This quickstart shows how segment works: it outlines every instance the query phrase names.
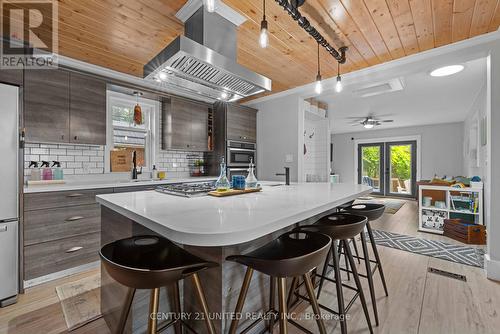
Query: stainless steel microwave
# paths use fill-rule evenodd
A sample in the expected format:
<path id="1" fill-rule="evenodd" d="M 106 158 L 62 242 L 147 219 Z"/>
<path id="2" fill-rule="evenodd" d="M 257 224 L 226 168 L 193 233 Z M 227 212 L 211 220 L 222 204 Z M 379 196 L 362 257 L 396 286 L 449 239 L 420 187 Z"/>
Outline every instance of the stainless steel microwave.
<path id="1" fill-rule="evenodd" d="M 252 159 L 255 165 L 256 163 L 256 144 L 254 143 L 235 141 L 230 140 L 227 144 L 227 165 L 230 167 L 248 167 Z"/>

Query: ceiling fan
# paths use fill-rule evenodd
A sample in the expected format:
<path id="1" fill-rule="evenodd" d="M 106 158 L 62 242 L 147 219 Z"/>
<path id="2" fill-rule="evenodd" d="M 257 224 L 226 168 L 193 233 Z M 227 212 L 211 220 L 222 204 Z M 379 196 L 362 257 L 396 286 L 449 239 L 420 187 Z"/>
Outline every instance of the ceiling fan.
<path id="1" fill-rule="evenodd" d="M 371 116 L 361 118 L 357 117 L 351 117 L 351 119 L 355 119 L 356 120 L 349 124 L 352 126 L 362 125 L 364 128 L 369 129 L 373 128 L 373 127 L 381 125 L 383 123 L 390 123 L 394 121 L 395 120 L 389 119 L 378 119 Z"/>

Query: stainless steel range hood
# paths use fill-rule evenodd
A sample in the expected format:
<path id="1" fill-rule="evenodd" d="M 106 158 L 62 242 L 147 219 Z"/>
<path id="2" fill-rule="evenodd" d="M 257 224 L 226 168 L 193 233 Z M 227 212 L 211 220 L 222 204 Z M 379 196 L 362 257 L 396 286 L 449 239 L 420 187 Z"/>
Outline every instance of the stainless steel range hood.
<path id="1" fill-rule="evenodd" d="M 202 5 L 185 23 L 185 36 L 179 36 L 146 65 L 144 67 L 144 79 L 153 80 L 166 85 L 171 85 L 183 90 L 216 100 L 234 101 L 266 91 L 271 91 L 271 80 L 240 65 L 236 61 L 236 25 L 217 13 L 209 13 Z"/>

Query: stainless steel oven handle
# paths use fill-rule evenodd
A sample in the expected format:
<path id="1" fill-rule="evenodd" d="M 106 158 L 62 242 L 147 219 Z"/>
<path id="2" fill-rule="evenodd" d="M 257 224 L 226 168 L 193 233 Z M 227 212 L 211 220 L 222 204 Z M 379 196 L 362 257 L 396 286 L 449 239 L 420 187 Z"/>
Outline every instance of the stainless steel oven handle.
<path id="1" fill-rule="evenodd" d="M 231 172 L 232 171 L 246 171 L 249 169 L 247 168 L 229 168 L 227 169 Z"/>
<path id="2" fill-rule="evenodd" d="M 231 151 L 241 151 L 250 152 L 254 152 L 257 150 L 253 149 L 249 149 L 233 148 L 229 147 L 228 150 Z"/>

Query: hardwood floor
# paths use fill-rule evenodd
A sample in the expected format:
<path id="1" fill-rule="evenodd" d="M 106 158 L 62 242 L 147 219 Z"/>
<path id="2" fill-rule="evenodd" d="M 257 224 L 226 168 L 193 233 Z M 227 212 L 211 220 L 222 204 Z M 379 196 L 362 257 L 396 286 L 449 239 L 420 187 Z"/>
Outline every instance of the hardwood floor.
<path id="1" fill-rule="evenodd" d="M 447 333 L 465 334 L 478 333 L 497 333 L 500 326 L 500 283 L 488 280 L 482 269 L 384 247 L 378 247 L 389 289 L 389 297 L 385 297 L 379 275 L 374 275 L 380 323 L 379 327 L 374 327 L 374 333 L 420 333 L 424 334 Z M 67 333 L 61 307 L 54 288 L 58 285 L 96 273 L 96 270 L 88 272 L 38 286 L 27 290 L 25 294 L 20 296 L 18 303 L 0 310 L 0 334 L 53 333 Z M 416 231 L 417 223 L 417 206 L 415 201 L 408 201 L 395 215 L 386 214 L 379 220 L 371 224 L 373 228 L 451 243 L 455 242 L 445 237 Z M 348 325 L 348 333 L 368 333 L 366 322 L 358 300 L 350 310 Z M 77 334 L 98 333 L 109 333 L 105 323 L 101 318 L 73 332 Z M 319 302 L 336 309 L 335 289 L 332 284 L 327 284 Z M 468 278 L 465 282 L 427 272 L 429 266 L 464 275 Z M 326 321 L 328 333 L 340 333 L 340 328 L 335 320 Z M 318 332 L 314 320 L 300 320 L 299 322 L 313 332 Z M 300 333 L 290 324 L 289 329 L 291 334 Z M 368 292 L 366 279 L 362 281 Z M 370 303 L 370 315 L 373 315 Z M 306 312 L 312 311 L 307 307 Z M 305 314 L 300 312 L 299 317 Z M 364 272 L 360 266 L 359 271 Z"/>

